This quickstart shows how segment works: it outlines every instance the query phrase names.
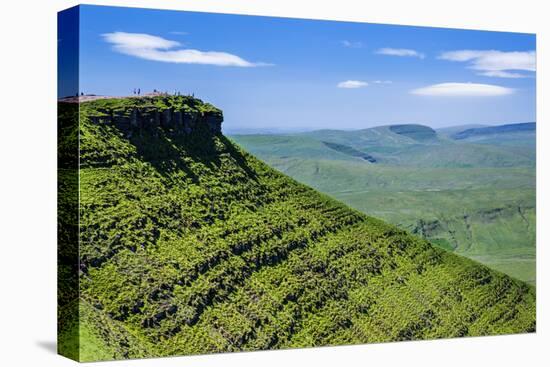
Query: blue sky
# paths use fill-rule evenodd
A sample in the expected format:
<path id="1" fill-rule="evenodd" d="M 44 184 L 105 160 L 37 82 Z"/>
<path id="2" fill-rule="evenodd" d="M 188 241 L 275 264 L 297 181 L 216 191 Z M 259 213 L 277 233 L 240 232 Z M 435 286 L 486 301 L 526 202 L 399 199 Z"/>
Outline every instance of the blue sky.
<path id="1" fill-rule="evenodd" d="M 361 128 L 394 123 L 421 123 L 436 127 L 475 123 L 494 124 L 535 121 L 535 35 L 525 34 L 295 19 L 94 6 L 82 6 L 80 14 L 80 90 L 86 93 L 109 95 L 129 95 L 138 86 L 144 92 L 156 90 L 190 93 L 223 109 L 225 118 L 224 127 L 226 131 L 242 129 L 282 129 Z"/>

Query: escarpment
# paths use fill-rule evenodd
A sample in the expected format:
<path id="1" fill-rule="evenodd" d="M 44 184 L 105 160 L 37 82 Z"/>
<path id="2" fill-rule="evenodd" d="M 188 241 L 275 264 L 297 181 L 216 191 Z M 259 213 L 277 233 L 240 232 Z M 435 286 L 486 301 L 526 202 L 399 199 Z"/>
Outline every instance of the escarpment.
<path id="1" fill-rule="evenodd" d="M 151 97 L 116 99 L 100 99 L 80 104 L 88 111 L 86 115 L 93 124 L 113 125 L 130 138 L 134 134 L 144 132 L 153 132 L 159 127 L 168 133 L 177 135 L 182 134 L 189 134 L 196 130 L 205 129 L 214 134 L 221 133 L 221 125 L 223 121 L 223 115 L 222 111 L 209 104 L 195 98 L 187 96 L 157 96 Z"/>

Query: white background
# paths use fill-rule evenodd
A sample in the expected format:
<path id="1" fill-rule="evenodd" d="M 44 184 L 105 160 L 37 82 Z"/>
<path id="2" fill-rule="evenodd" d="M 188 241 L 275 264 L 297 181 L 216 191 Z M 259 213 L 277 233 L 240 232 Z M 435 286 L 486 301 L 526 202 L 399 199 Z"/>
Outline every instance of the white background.
<path id="1" fill-rule="evenodd" d="M 0 366 L 65 366 L 76 364 L 55 354 L 56 320 L 56 11 L 78 4 L 76 1 L 50 0 L 37 1 L 5 0 L 0 7 L 0 252 Z M 118 5 L 324 19 L 510 31 L 537 33 L 537 106 L 538 167 L 537 224 L 537 334 L 523 335 L 398 343 L 298 350 L 244 353 L 114 362 L 113 366 L 219 366 L 324 365 L 453 366 L 537 366 L 550 364 L 549 285 L 549 221 L 548 171 L 549 147 L 548 109 L 549 81 L 548 77 L 550 37 L 545 1 L 433 0 L 324 1 L 286 0 L 227 0 L 161 1 L 144 0 L 140 1 L 88 1 L 89 4 Z"/>

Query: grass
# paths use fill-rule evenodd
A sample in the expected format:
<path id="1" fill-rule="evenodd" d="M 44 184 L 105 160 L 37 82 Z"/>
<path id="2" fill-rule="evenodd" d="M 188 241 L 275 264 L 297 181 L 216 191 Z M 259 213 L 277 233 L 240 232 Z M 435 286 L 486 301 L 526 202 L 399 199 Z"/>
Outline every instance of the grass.
<path id="1" fill-rule="evenodd" d="M 79 273 L 76 293 L 71 286 L 60 301 L 60 341 L 60 353 L 70 356 L 77 344 L 79 360 L 98 360 L 255 350 L 529 332 L 535 331 L 535 289 L 525 283 L 434 246 L 415 235 L 353 209 L 277 171 L 235 145 L 223 135 L 211 132 L 200 122 L 191 134 L 176 134 L 160 127 L 129 135 L 121 133 L 115 125 L 92 123 L 88 116 L 105 105 L 88 102 L 81 108 L 80 132 Z M 61 230 L 72 233 L 71 204 L 61 207 Z M 71 319 L 79 324 L 78 337 L 74 335 Z M 124 108 L 124 99 L 119 107 L 115 102 L 109 108 Z M 79 314 L 73 313 L 73 304 L 79 304 Z"/>
<path id="2" fill-rule="evenodd" d="M 386 220 L 423 237 L 443 248 L 480 261 L 487 265 L 535 285 L 535 194 L 534 137 L 531 131 L 518 136 L 518 132 L 509 132 L 498 137 L 492 135 L 481 143 L 477 137 L 475 142 L 456 142 L 429 129 L 420 129 L 417 125 L 399 126 L 394 129 L 401 134 L 393 134 L 391 127 L 382 127 L 352 132 L 327 130 L 291 135 L 249 135 L 231 136 L 235 141 L 280 171 L 365 213 Z M 327 150 L 321 153 L 317 144 L 328 141 L 335 146 L 346 146 L 337 153 Z M 371 165 L 356 157 L 368 153 L 377 161 Z M 513 253 L 521 259 L 515 262 L 509 253 Z"/>

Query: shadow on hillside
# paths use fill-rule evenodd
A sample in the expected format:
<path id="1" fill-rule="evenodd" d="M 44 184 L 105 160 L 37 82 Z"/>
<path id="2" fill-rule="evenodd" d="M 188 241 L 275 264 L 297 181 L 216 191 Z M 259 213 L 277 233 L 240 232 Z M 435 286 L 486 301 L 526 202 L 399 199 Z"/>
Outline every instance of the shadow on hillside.
<path id="1" fill-rule="evenodd" d="M 256 174 L 248 165 L 242 153 L 223 135 L 214 135 L 208 131 L 198 130 L 186 135 L 170 135 L 160 128 L 156 131 L 137 133 L 129 138 L 129 142 L 135 146 L 142 159 L 150 164 L 164 177 L 169 178 L 173 172 L 182 171 L 195 183 L 199 183 L 201 174 L 198 170 L 199 166 L 193 163 L 199 163 L 213 170 L 222 169 L 221 153 L 227 153 L 246 174 L 249 179 L 256 180 Z M 216 136 L 223 145 L 223 149 L 216 145 Z"/>
<path id="2" fill-rule="evenodd" d="M 257 176 L 256 172 L 249 167 L 246 161 L 244 156 L 241 151 L 237 149 L 233 142 L 231 142 L 228 138 L 223 135 L 219 135 L 218 137 L 224 145 L 227 151 L 235 160 L 238 166 L 245 171 L 248 178 L 257 181 Z"/>

